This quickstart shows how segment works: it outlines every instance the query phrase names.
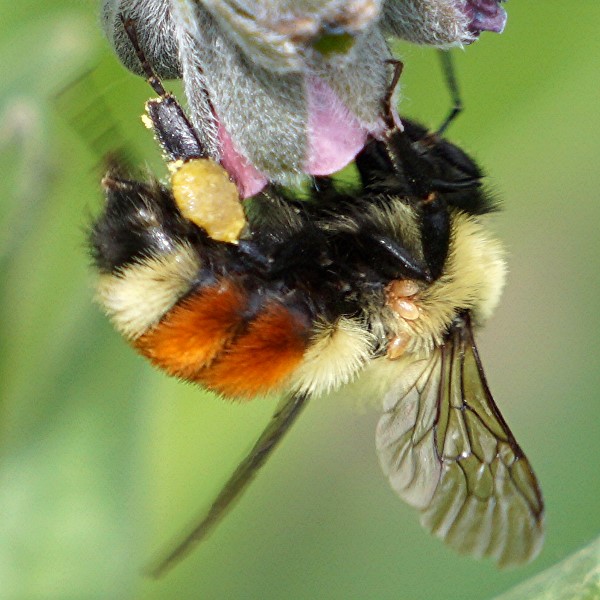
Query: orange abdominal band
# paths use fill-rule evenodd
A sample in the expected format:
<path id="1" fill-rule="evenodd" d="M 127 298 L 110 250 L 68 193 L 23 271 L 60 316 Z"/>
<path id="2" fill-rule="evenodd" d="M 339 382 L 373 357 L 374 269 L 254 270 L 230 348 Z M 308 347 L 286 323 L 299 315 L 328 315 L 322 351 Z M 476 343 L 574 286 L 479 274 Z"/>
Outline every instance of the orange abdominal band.
<path id="1" fill-rule="evenodd" d="M 245 296 L 242 291 L 228 282 L 217 286 L 206 288 L 200 292 L 183 300 L 167 313 L 157 326 L 136 340 L 135 347 L 154 364 L 172 375 L 191 380 L 199 370 L 209 365 L 220 352 L 229 344 L 244 325 L 243 312 L 246 306 Z"/>
<path id="2" fill-rule="evenodd" d="M 309 340 L 309 327 L 283 306 L 272 301 L 247 326 L 244 319 L 245 299 L 243 292 L 230 284 L 207 289 L 183 302 L 170 311 L 159 325 L 136 341 L 136 347 L 156 365 L 173 375 L 198 383 L 227 397 L 238 399 L 247 399 L 277 391 L 301 362 Z"/>
<path id="3" fill-rule="evenodd" d="M 283 306 L 271 302 L 252 322 L 246 332 L 242 335 L 209 367 L 198 374 L 197 381 L 213 390 L 228 396 L 240 399 L 251 399 L 255 396 L 278 391 L 301 362 L 309 340 L 309 329 L 298 318 Z"/>

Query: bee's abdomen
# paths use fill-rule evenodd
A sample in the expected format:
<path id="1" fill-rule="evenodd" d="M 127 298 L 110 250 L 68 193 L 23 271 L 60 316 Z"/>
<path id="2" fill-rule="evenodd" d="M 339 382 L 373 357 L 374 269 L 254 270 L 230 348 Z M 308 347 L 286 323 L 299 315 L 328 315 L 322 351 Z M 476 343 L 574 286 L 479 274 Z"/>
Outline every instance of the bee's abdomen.
<path id="1" fill-rule="evenodd" d="M 304 301 L 300 295 L 281 292 L 279 280 L 250 286 L 246 278 L 230 274 L 219 276 L 212 271 L 198 279 L 198 264 L 194 265 L 192 248 L 183 245 L 172 255 L 148 259 L 141 263 L 132 263 L 100 278 L 98 297 L 115 326 L 139 352 L 168 374 L 199 384 L 226 397 L 242 400 L 293 389 L 317 395 L 335 389 L 351 380 L 364 366 L 372 354 L 376 343 L 365 322 L 357 316 L 339 314 L 325 320 L 319 307 Z"/>

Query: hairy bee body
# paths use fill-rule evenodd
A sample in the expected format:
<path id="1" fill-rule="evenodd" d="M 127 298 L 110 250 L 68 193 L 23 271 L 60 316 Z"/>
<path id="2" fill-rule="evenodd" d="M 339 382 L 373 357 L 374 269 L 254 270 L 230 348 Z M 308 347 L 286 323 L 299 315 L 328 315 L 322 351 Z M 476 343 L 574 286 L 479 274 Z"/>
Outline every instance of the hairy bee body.
<path id="1" fill-rule="evenodd" d="M 307 206 L 266 195 L 257 197 L 250 208 L 250 235 L 238 245 L 217 243 L 180 215 L 169 191 L 159 185 L 119 180 L 109 176 L 104 180 L 108 193 L 107 212 L 94 228 L 93 248 L 101 274 L 98 296 L 118 328 L 142 354 L 170 374 L 199 383 L 227 397 L 241 399 L 293 389 L 322 394 L 354 379 L 370 359 L 386 354 L 389 339 L 402 334 L 409 337 L 406 353 L 418 356 L 438 346 L 453 320 L 463 311 L 471 309 L 479 321 L 488 317 L 499 297 L 504 271 L 501 247 L 474 217 L 455 208 L 451 213 L 451 240 L 447 265 L 441 277 L 430 283 L 422 281 L 418 304 L 421 318 L 409 320 L 400 317 L 386 303 L 386 287 L 390 281 L 416 277 L 403 263 L 396 264 L 386 248 L 377 248 L 375 238 L 383 237 L 417 255 L 422 253 L 416 211 L 400 198 L 338 198 L 334 215 L 321 205 Z M 124 247 L 115 249 L 115 239 L 122 239 Z"/>
<path id="2" fill-rule="evenodd" d="M 147 103 L 147 124 L 152 127 L 172 171 L 171 187 L 124 178 L 116 169 L 105 177 L 106 206 L 90 233 L 91 250 L 99 273 L 98 298 L 118 330 L 140 353 L 169 374 L 200 385 L 230 399 L 245 400 L 268 394 L 283 394 L 282 402 L 249 454 L 237 468 L 197 527 L 151 571 L 156 576 L 174 564 L 218 523 L 296 419 L 307 401 L 360 379 L 368 379 L 367 392 L 383 400 L 383 411 L 375 437 L 382 468 L 398 495 L 420 511 L 422 525 L 459 551 L 493 558 L 501 565 L 520 564 L 536 556 L 543 539 L 543 502 L 533 471 L 493 401 L 474 342 L 473 327 L 484 322 L 496 306 L 503 286 L 505 270 L 502 247 L 489 233 L 483 220 L 495 206 L 482 189 L 480 168 L 461 149 L 407 120 L 401 130 L 392 116 L 391 95 L 400 73 L 398 65 L 384 105 L 385 135 L 367 143 L 355 161 L 361 179 L 355 190 L 340 190 L 330 178 L 316 179 L 310 198 L 299 201 L 273 185 L 242 204 L 223 166 L 209 159 L 199 136 L 174 98 L 165 92 L 138 45 L 132 22 L 123 22 L 142 66 L 160 97 Z"/>

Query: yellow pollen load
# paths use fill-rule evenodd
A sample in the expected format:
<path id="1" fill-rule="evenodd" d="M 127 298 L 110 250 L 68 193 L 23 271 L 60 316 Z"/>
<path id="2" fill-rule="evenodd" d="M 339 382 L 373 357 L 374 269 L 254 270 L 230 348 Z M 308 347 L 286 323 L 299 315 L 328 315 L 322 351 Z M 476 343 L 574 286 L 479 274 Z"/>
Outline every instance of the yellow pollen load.
<path id="1" fill-rule="evenodd" d="M 246 222 L 245 216 L 236 186 L 230 179 L 225 169 L 212 159 L 204 158 L 199 158 L 186 161 L 174 171 L 171 177 L 172 192 L 176 203 L 183 216 L 205 230 L 212 239 L 219 241 L 231 243 L 237 243 Z"/>

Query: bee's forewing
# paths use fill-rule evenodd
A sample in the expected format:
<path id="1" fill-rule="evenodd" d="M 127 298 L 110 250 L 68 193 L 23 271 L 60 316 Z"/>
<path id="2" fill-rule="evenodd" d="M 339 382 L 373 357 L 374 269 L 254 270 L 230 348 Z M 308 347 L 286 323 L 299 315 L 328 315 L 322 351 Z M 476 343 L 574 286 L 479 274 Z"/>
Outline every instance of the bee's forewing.
<path id="1" fill-rule="evenodd" d="M 420 511 L 422 525 L 460 553 L 493 557 L 501 567 L 525 563 L 537 556 L 543 541 L 543 503 L 538 483 L 530 465 L 498 410 L 489 391 L 475 345 L 468 316 L 450 331 L 444 345 L 434 351 L 431 356 L 412 365 L 384 396 L 384 411 L 377 428 L 377 446 L 381 465 L 393 488 L 399 496 Z"/>

